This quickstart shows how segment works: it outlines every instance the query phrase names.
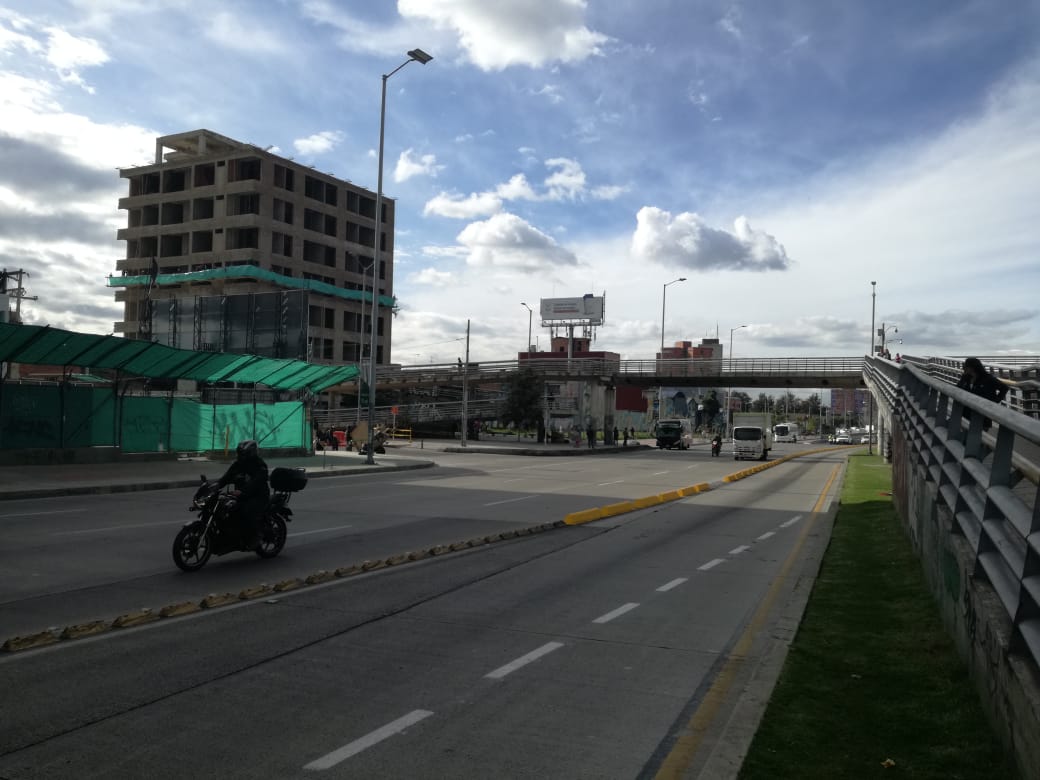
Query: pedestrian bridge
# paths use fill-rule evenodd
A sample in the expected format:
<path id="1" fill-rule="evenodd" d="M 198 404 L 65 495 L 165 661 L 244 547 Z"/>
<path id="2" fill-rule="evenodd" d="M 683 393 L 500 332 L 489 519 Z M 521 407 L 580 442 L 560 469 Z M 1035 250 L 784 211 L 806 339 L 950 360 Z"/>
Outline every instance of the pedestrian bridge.
<path id="1" fill-rule="evenodd" d="M 557 356 L 505 361 L 479 362 L 415 366 L 390 366 L 377 368 L 377 386 L 381 389 L 401 389 L 426 386 L 469 384 L 496 384 L 507 380 L 522 369 L 529 369 L 540 378 L 561 382 L 593 380 L 606 385 L 631 385 L 647 387 L 836 388 L 856 388 L 864 386 L 864 357 L 808 357 L 774 358 L 631 360 L 604 358 L 570 358 L 562 354 Z"/>

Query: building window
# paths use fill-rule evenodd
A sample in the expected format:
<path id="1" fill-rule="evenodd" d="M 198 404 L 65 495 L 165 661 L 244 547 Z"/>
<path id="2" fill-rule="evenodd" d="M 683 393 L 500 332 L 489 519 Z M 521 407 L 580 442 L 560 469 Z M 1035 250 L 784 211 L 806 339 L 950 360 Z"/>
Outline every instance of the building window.
<path id="1" fill-rule="evenodd" d="M 293 251 L 293 236 L 274 231 L 272 233 L 272 244 L 271 248 L 272 254 L 275 254 L 287 257 L 292 257 Z"/>
<path id="2" fill-rule="evenodd" d="M 194 172 L 194 187 L 200 187 L 215 185 L 215 167 L 212 163 L 196 165 Z"/>
<path id="3" fill-rule="evenodd" d="M 276 198 L 273 200 L 273 219 L 288 224 L 293 224 L 294 215 L 293 210 L 293 203 Z"/>
<path id="4" fill-rule="evenodd" d="M 202 220 L 214 218 L 214 198 L 198 198 L 193 201 L 193 220 Z"/>
<path id="5" fill-rule="evenodd" d="M 232 216 L 248 214 L 260 214 L 260 195 L 257 193 L 241 193 L 239 194 L 231 195 L 228 204 L 228 216 Z"/>
<path id="6" fill-rule="evenodd" d="M 294 191 L 294 170 L 281 165 L 275 164 L 274 169 L 274 182 L 275 186 L 288 191 Z"/>
<path id="7" fill-rule="evenodd" d="M 259 232 L 257 228 L 230 228 L 226 230 L 225 239 L 225 248 L 229 250 L 240 249 L 258 249 Z"/>
<path id="8" fill-rule="evenodd" d="M 255 157 L 247 157 L 231 160 L 229 161 L 228 172 L 228 181 L 233 182 L 247 180 L 261 180 L 261 162 L 259 158 Z"/>
<path id="9" fill-rule="evenodd" d="M 212 231 L 197 231 L 192 233 L 192 253 L 211 252 L 213 249 L 213 235 Z"/>
<path id="10" fill-rule="evenodd" d="M 323 215 L 319 212 L 312 209 L 304 209 L 304 225 L 305 229 L 317 232 L 323 232 L 323 224 L 324 226 Z"/>
<path id="11" fill-rule="evenodd" d="M 185 221 L 185 212 L 187 211 L 188 201 L 183 202 L 169 202 L 162 204 L 161 211 L 162 225 L 180 224 Z"/>
<path id="12" fill-rule="evenodd" d="M 164 171 L 163 186 L 163 191 L 167 193 L 184 191 L 187 185 L 189 169 L 183 168 Z"/>

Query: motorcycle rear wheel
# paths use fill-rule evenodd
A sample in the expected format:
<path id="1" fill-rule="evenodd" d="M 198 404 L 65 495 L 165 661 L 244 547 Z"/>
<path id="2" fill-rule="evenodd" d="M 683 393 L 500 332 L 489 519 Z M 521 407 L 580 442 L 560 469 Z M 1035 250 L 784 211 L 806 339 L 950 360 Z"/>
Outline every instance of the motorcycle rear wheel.
<path id="1" fill-rule="evenodd" d="M 287 535 L 287 527 L 284 519 L 281 515 L 271 514 L 265 517 L 265 525 L 262 532 L 262 538 L 260 544 L 256 549 L 256 554 L 262 558 L 272 558 L 278 555 L 285 546 Z"/>
<path id="2" fill-rule="evenodd" d="M 187 572 L 197 571 L 205 565 L 212 553 L 210 542 L 203 529 L 196 525 L 190 525 L 182 528 L 175 538 L 172 549 L 173 560 L 180 569 Z"/>

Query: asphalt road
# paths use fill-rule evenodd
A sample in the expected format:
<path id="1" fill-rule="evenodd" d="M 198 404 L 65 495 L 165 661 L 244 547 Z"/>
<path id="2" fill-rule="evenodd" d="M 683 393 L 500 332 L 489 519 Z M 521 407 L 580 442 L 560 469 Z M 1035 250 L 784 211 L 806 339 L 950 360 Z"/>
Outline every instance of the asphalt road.
<path id="1" fill-rule="evenodd" d="M 749 695 L 761 668 L 776 664 L 775 641 L 794 629 L 791 607 L 808 587 L 827 534 L 827 510 L 844 452 L 798 459 L 711 492 L 613 519 L 497 544 L 216 611 L 0 658 L 0 777 L 640 777 L 665 768 L 725 763 Z M 706 449 L 605 458 L 534 459 L 480 455 L 439 455 L 440 467 L 427 472 L 316 481 L 293 500 L 299 516 L 284 557 L 266 563 L 244 555 L 216 559 L 201 573 L 186 576 L 172 568 L 168 548 L 189 495 L 175 491 L 4 504 L 0 626 L 44 613 L 96 617 L 135 597 L 134 607 L 267 581 L 514 525 L 556 520 L 568 512 L 718 478 L 737 469 L 732 460 L 710 459 Z"/>

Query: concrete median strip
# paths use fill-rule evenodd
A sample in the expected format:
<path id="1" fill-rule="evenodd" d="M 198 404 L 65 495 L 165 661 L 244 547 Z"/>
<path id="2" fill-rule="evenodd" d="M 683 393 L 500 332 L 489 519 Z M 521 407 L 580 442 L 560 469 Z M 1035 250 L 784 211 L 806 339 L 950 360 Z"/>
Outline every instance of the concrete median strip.
<path id="1" fill-rule="evenodd" d="M 581 510 L 566 515 L 563 522 L 567 525 L 578 525 L 670 502 L 712 490 L 727 483 L 731 483 L 794 459 L 824 452 L 834 452 L 833 448 L 820 448 L 786 456 L 735 472 L 712 483 L 701 483 L 661 493 L 604 506 Z"/>

